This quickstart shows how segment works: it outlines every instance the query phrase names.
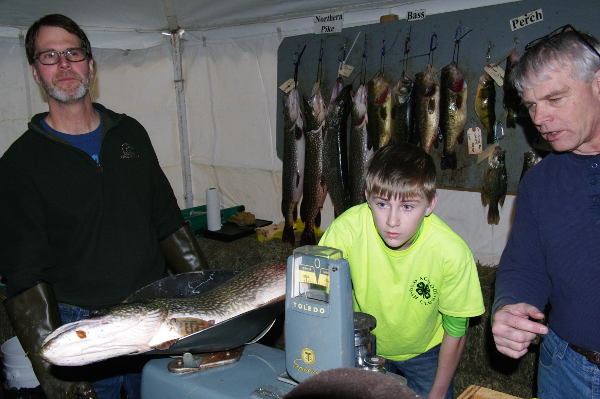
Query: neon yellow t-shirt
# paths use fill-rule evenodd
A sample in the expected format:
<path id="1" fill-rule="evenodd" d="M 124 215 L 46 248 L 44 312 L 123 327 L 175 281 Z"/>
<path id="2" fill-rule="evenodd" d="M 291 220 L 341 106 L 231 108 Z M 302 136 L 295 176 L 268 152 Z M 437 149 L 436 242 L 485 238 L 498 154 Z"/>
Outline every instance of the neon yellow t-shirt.
<path id="1" fill-rule="evenodd" d="M 404 361 L 423 353 L 442 342 L 443 332 L 441 313 L 457 317 L 472 317 L 484 313 L 484 307 L 478 275 L 472 253 L 463 239 L 435 214 L 424 218 L 421 233 L 409 248 L 401 251 L 391 249 L 385 245 L 377 230 L 368 204 L 363 203 L 348 210 L 333 221 L 320 240 L 319 245 L 340 249 L 349 263 L 353 288 L 354 310 L 371 314 L 376 318 L 377 325 L 373 332 L 376 336 L 377 354 L 391 360 Z"/>

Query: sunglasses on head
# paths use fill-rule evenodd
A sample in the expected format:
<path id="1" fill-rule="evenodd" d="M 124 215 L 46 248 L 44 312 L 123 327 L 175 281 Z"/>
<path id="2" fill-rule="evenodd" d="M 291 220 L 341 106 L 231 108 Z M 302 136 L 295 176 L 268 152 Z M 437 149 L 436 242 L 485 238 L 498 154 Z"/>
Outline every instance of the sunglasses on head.
<path id="1" fill-rule="evenodd" d="M 525 51 L 527 51 L 539 44 L 539 43 L 547 41 L 554 37 L 563 33 L 564 32 L 573 32 L 581 42 L 582 42 L 594 53 L 600 58 L 600 54 L 592 44 L 578 31 L 571 25 L 567 24 L 556 29 L 546 35 L 536 39 L 528 43 L 525 47 Z"/>

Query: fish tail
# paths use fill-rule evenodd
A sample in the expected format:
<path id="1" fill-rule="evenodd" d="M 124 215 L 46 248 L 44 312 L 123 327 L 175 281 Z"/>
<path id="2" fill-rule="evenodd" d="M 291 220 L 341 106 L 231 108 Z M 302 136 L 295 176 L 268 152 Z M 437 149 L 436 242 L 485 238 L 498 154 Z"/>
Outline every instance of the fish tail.
<path id="1" fill-rule="evenodd" d="M 288 224 L 286 223 L 283 230 L 282 237 L 282 241 L 285 242 L 290 243 L 293 247 L 295 244 L 295 237 L 294 228 L 292 224 Z"/>
<path id="2" fill-rule="evenodd" d="M 443 155 L 441 159 L 441 169 L 456 169 L 457 167 L 457 158 L 455 153 L 451 153 L 449 154 Z"/>
<path id="3" fill-rule="evenodd" d="M 494 202 L 491 202 L 489 207 L 488 214 L 488 224 L 493 225 L 498 225 L 499 223 L 500 218 L 498 204 Z"/>
<path id="4" fill-rule="evenodd" d="M 491 144 L 495 143 L 496 139 L 495 134 L 494 136 L 493 126 L 490 126 L 488 129 L 486 126 L 487 134 L 487 144 Z"/>
<path id="5" fill-rule="evenodd" d="M 306 224 L 301 236 L 300 241 L 300 246 L 309 245 L 316 245 L 316 239 L 314 230 L 313 226 Z"/>
<path id="6" fill-rule="evenodd" d="M 511 111 L 510 110 L 507 112 L 506 121 L 506 126 L 510 128 L 515 128 L 516 126 L 516 119 L 515 114 Z"/>

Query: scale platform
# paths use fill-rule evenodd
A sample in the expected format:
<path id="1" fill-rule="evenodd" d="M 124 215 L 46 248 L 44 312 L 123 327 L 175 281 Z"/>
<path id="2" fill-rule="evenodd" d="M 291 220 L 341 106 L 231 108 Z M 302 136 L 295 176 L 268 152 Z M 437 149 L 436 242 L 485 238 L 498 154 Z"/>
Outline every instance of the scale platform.
<path id="1" fill-rule="evenodd" d="M 144 367 L 142 375 L 142 399 L 197 399 L 201 398 L 222 399 L 244 398 L 257 399 L 274 399 L 281 398 L 295 386 L 279 380 L 280 376 L 286 374 L 285 355 L 284 351 L 256 343 L 245 346 L 240 360 L 235 363 L 184 374 L 179 374 L 168 371 L 168 364 L 173 359 L 167 358 L 150 360 Z"/>

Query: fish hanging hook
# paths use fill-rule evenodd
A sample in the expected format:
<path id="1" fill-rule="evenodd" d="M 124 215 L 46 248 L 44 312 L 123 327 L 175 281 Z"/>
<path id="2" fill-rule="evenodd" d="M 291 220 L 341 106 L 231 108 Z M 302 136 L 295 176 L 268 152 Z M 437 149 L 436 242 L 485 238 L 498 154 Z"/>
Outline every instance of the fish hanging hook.
<path id="1" fill-rule="evenodd" d="M 341 77 L 341 70 L 345 63 L 347 55 L 347 50 L 346 52 L 347 46 L 347 40 L 346 40 L 343 45 L 340 49 L 340 54 L 338 57 L 338 62 L 339 62 L 338 66 L 338 70 L 337 77 Z"/>
<path id="2" fill-rule="evenodd" d="M 321 39 L 320 44 L 319 54 L 317 72 L 316 81 L 320 81 L 322 76 L 322 68 L 324 49 L 324 41 L 325 40 Z"/>
<path id="3" fill-rule="evenodd" d="M 305 44 L 302 49 L 300 53 L 296 52 L 295 52 L 293 57 L 294 59 L 293 63 L 294 65 L 294 85 L 297 86 L 298 76 L 298 70 L 300 62 L 300 60 L 306 48 L 306 44 Z"/>
<path id="4" fill-rule="evenodd" d="M 454 43 L 454 47 L 453 51 L 452 62 L 458 64 L 459 52 L 460 46 L 460 42 L 466 35 L 472 31 L 472 29 L 468 28 L 468 30 L 464 33 L 462 33 L 463 29 L 460 23 L 455 32 Z"/>
<path id="5" fill-rule="evenodd" d="M 491 58 L 491 50 L 494 46 L 492 42 L 490 41 L 488 41 L 488 45 L 486 53 L 486 60 L 489 65 Z"/>
<path id="6" fill-rule="evenodd" d="M 438 38 L 436 33 L 434 32 L 431 37 L 430 40 L 430 44 L 429 51 L 428 56 L 429 54 L 428 63 L 431 64 L 432 64 L 433 53 L 436 48 L 437 48 L 437 44 Z"/>
<path id="7" fill-rule="evenodd" d="M 366 74 L 367 54 L 367 35 L 365 34 L 364 40 L 364 44 L 361 62 L 360 79 L 360 84 L 364 84 L 366 80 Z"/>
<path id="8" fill-rule="evenodd" d="M 380 74 L 383 75 L 384 73 L 385 60 L 386 50 L 386 41 L 384 38 L 382 41 L 381 53 L 380 60 Z"/>
<path id="9" fill-rule="evenodd" d="M 403 59 L 402 65 L 403 73 L 404 75 L 407 67 L 408 55 L 410 52 L 410 46 L 411 34 L 412 26 L 409 26 L 409 29 L 408 34 L 405 38 L 404 44 Z"/>

